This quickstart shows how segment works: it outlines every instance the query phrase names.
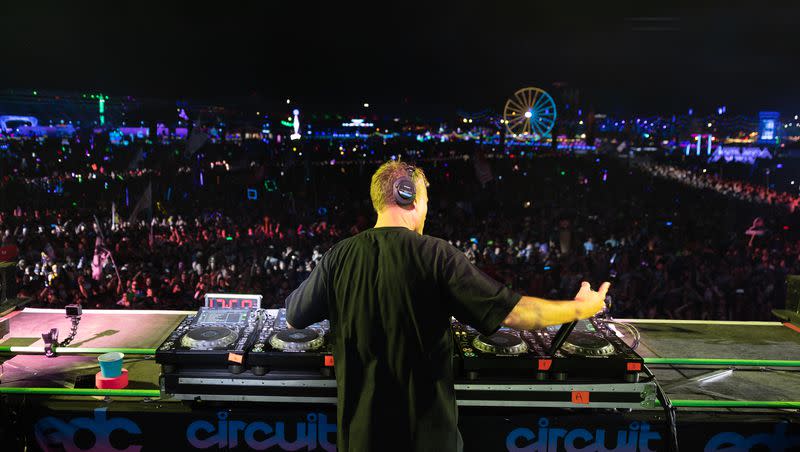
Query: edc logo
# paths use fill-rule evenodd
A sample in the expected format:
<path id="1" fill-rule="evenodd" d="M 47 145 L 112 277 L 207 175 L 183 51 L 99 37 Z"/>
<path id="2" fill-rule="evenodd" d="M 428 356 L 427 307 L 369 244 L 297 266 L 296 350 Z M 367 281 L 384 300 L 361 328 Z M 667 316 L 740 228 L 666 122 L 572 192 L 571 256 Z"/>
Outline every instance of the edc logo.
<path id="1" fill-rule="evenodd" d="M 138 452 L 143 448 L 138 445 L 130 445 L 123 449 L 118 449 L 111 444 L 111 436 L 113 432 L 120 430 L 125 432 L 129 435 L 140 435 L 141 431 L 138 425 L 129 419 L 123 418 L 107 419 L 107 408 L 96 408 L 94 412 L 94 418 L 75 418 L 68 422 L 49 416 L 41 419 L 34 425 L 34 432 L 37 443 L 41 449 L 46 451 L 62 449 L 66 452 L 75 452 L 93 450 L 129 452 Z M 92 434 L 94 441 L 76 441 L 76 434 L 84 429 Z"/>
<path id="2" fill-rule="evenodd" d="M 315 450 L 319 447 L 328 452 L 336 452 L 336 445 L 329 442 L 329 434 L 336 433 L 336 423 L 328 423 L 327 415 L 320 413 L 316 414 L 312 413 L 308 414 L 306 418 L 307 422 L 297 422 L 295 440 L 291 441 L 287 439 L 286 430 L 286 423 L 279 421 L 272 425 L 260 421 L 249 423 L 238 420 L 228 420 L 228 412 L 221 411 L 217 413 L 218 420 L 216 424 L 203 420 L 196 421 L 189 425 L 186 433 L 187 439 L 193 447 L 202 449 L 216 446 L 220 448 L 235 448 L 239 445 L 240 433 L 242 433 L 244 442 L 248 448 L 256 450 L 265 450 L 277 445 L 280 450 Z"/>
<path id="3" fill-rule="evenodd" d="M 617 431 L 615 446 L 611 447 L 606 444 L 606 429 L 595 429 L 593 433 L 590 429 L 578 428 L 569 430 L 549 427 L 549 420 L 542 417 L 539 421 L 538 433 L 526 427 L 518 428 L 510 432 L 506 439 L 506 447 L 509 452 L 542 452 L 562 450 L 572 451 L 583 450 L 587 451 L 610 450 L 621 452 L 655 452 L 650 443 L 661 439 L 661 435 L 657 432 L 651 431 L 649 424 L 642 422 L 632 422 L 628 429 Z"/>
<path id="4" fill-rule="evenodd" d="M 787 451 L 796 450 L 800 445 L 800 436 L 795 435 L 791 436 L 786 435 L 787 423 L 780 423 L 775 425 L 773 433 L 759 433 L 746 437 L 740 434 L 733 432 L 728 432 L 720 433 L 711 438 L 704 448 L 704 452 L 750 450 L 756 446 L 764 446 L 771 451 Z"/>

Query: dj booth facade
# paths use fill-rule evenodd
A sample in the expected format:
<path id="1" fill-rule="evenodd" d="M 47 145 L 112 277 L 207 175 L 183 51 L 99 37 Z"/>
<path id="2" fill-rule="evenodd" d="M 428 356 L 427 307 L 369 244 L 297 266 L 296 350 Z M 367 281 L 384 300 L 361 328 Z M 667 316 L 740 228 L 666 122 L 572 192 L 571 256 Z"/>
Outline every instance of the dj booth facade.
<path id="1" fill-rule="evenodd" d="M 335 408 L 321 405 L 195 404 L 130 401 L 93 401 L 28 399 L 20 406 L 17 401 L 4 405 L 14 421 L 10 428 L 24 428 L 28 450 L 60 451 L 117 450 L 123 451 L 240 450 L 334 451 L 336 442 Z M 666 451 L 668 434 L 662 414 L 658 411 L 623 412 L 543 408 L 485 409 L 471 407 L 459 409 L 459 426 L 467 451 L 554 451 L 565 450 L 604 451 Z M 744 412 L 681 412 L 678 421 L 679 442 L 682 450 L 730 451 L 749 450 L 791 451 L 800 449 L 800 425 L 796 414 L 782 414 L 766 411 Z M 4 450 L 22 450 L 24 443 L 18 438 L 6 437 Z M 392 438 L 388 437 L 384 450 L 392 450 Z"/>
<path id="2" fill-rule="evenodd" d="M 124 366 L 129 372 L 131 397 L 75 395 L 98 370 L 96 356 L 62 354 L 52 359 L 36 354 L 17 353 L 3 362 L 0 384 L 0 423 L 3 451 L 26 450 L 65 451 L 104 450 L 150 451 L 173 450 L 286 450 L 312 451 L 335 450 L 335 388 L 322 381 L 310 400 L 252 402 L 246 393 L 238 400 L 215 400 L 209 392 L 180 400 L 164 391 L 160 368 L 150 356 L 127 355 Z M 561 384 L 538 385 L 527 388 L 460 381 L 456 385 L 459 402 L 459 427 L 468 451 L 506 451 L 606 450 L 625 451 L 667 450 L 670 436 L 664 412 L 652 395 L 652 383 L 642 382 L 616 386 Z M 677 426 L 679 443 L 682 450 L 800 450 L 800 403 L 797 367 L 748 367 L 647 364 L 671 399 L 698 402 L 695 409 L 690 402 L 678 409 Z M 710 324 L 641 321 L 642 345 L 638 350 L 646 359 L 673 356 L 680 351 L 685 358 L 721 357 L 790 359 L 800 357 L 800 333 L 775 322 L 739 324 L 724 321 Z M 145 311 L 86 311 L 78 334 L 71 347 L 158 347 L 188 313 Z M 67 329 L 69 324 L 61 311 L 27 310 L 15 313 L 8 337 L 0 346 L 42 347 L 38 335 L 52 327 Z M 224 375 L 239 385 L 251 385 L 244 376 Z M 250 393 L 266 394 L 270 391 L 250 387 Z M 386 438 L 386 450 L 392 450 L 392 438 Z M 493 397 L 505 391 L 513 397 Z M 713 402 L 733 405 L 709 407 Z M 749 408 L 746 401 L 760 401 Z"/>

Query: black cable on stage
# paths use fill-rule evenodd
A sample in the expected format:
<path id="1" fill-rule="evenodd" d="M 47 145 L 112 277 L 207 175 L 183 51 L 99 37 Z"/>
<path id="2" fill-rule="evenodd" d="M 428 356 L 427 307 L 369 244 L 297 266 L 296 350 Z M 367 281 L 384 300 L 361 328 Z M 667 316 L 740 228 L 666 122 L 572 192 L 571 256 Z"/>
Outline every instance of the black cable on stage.
<path id="1" fill-rule="evenodd" d="M 655 381 L 657 399 L 660 401 L 665 413 L 668 432 L 668 450 L 671 452 L 679 452 L 679 447 L 677 435 L 677 429 L 676 410 L 664 393 L 659 384 Z M 623 326 L 633 335 L 633 344 L 631 347 L 634 351 L 639 346 L 641 339 L 641 335 L 638 329 L 634 326 L 626 323 L 616 321 L 610 316 L 611 300 L 607 297 L 605 301 L 607 305 L 605 312 L 605 319 L 600 319 L 608 324 Z M 609 263 L 613 265 L 616 255 L 615 253 Z M 612 280 L 614 276 L 611 272 L 611 268 L 609 268 L 609 276 Z"/>
<path id="2" fill-rule="evenodd" d="M 679 452 L 679 448 L 677 434 L 677 428 L 676 411 L 658 383 L 656 383 L 656 396 L 664 409 L 668 431 L 668 450 L 671 452 Z"/>
<path id="3" fill-rule="evenodd" d="M 659 401 L 664 409 L 668 433 L 668 450 L 671 452 L 679 452 L 679 448 L 677 436 L 677 429 L 676 410 L 664 393 L 660 385 L 656 381 L 656 394 Z M 640 343 L 641 338 L 641 334 L 635 326 L 622 322 L 615 321 L 610 318 L 605 320 L 606 323 L 625 327 L 632 333 L 634 341 L 631 347 L 634 351 Z"/>

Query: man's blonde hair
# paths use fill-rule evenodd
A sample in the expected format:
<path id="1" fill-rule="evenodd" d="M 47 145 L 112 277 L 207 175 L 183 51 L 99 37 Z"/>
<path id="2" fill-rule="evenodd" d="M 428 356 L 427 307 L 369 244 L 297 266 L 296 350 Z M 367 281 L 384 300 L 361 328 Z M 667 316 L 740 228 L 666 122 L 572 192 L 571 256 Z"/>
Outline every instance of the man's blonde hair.
<path id="1" fill-rule="evenodd" d="M 380 166 L 371 177 L 370 194 L 374 210 L 378 213 L 382 212 L 388 205 L 396 205 L 393 186 L 395 181 L 402 177 L 410 177 L 417 190 L 418 195 L 420 181 L 426 188 L 429 184 L 423 170 L 407 163 L 399 161 L 388 161 Z"/>

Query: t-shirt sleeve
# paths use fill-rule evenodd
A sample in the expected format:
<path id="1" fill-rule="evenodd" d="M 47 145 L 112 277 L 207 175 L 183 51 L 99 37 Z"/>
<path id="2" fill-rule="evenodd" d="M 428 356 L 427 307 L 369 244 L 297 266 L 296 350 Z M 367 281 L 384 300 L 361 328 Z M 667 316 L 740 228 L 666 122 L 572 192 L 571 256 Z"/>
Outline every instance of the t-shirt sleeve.
<path id="1" fill-rule="evenodd" d="M 517 303 L 523 297 L 487 275 L 470 262 L 464 254 L 447 243 L 445 249 L 444 267 L 441 274 L 444 292 L 448 297 L 453 315 L 460 321 L 466 323 L 475 328 L 485 336 L 495 332 Z"/>
<path id="2" fill-rule="evenodd" d="M 287 297 L 285 302 L 286 310 L 286 319 L 294 328 L 304 328 L 312 324 L 328 318 L 329 274 L 331 255 L 330 249 L 323 257 L 308 277 Z"/>

